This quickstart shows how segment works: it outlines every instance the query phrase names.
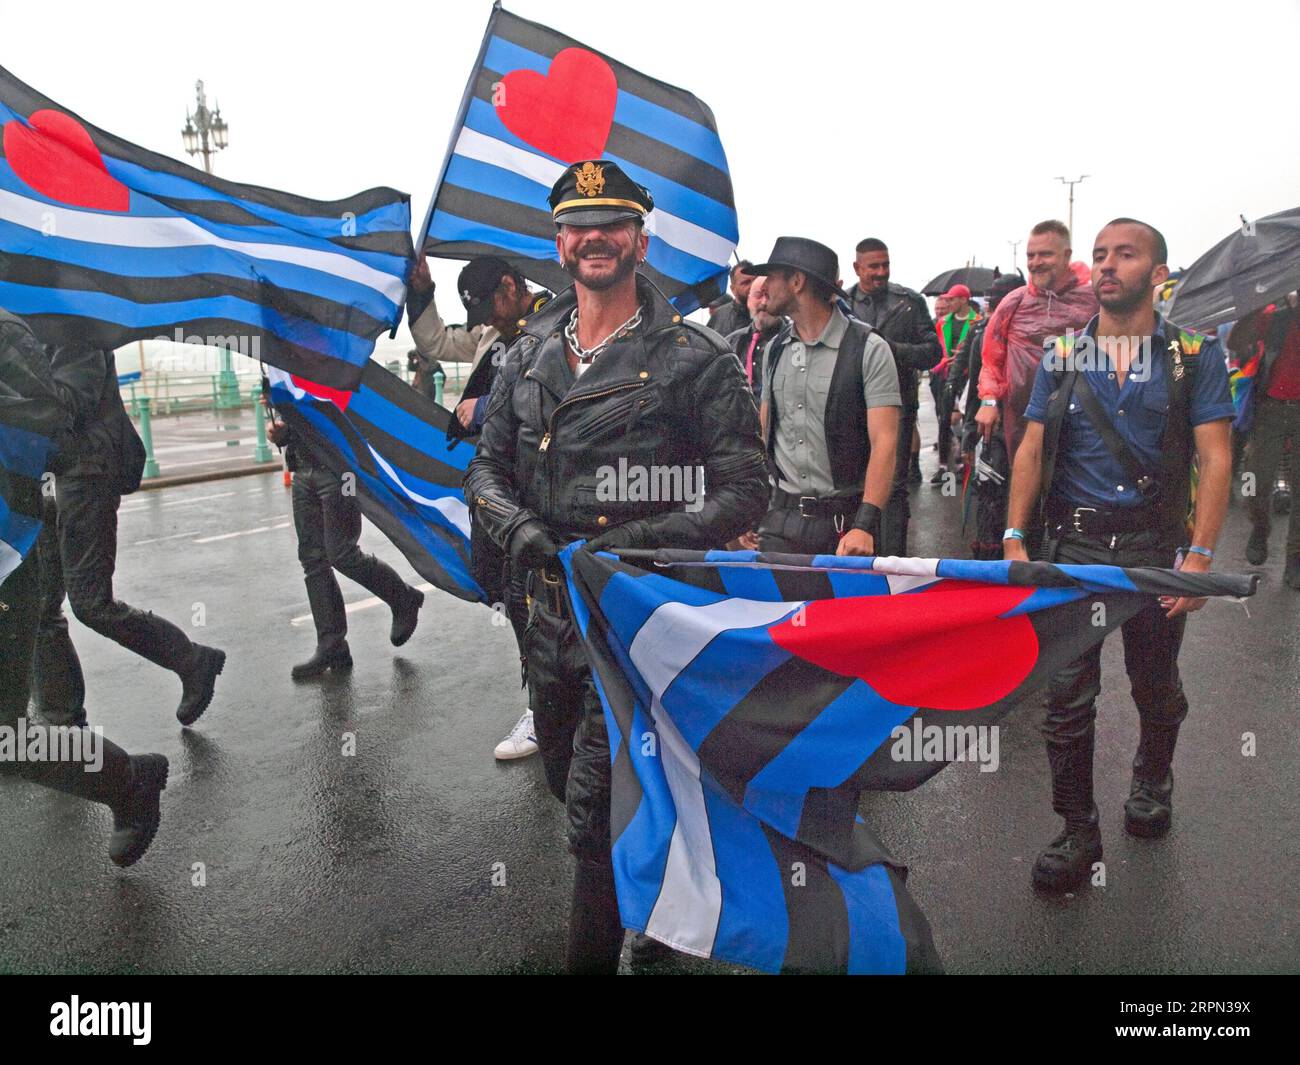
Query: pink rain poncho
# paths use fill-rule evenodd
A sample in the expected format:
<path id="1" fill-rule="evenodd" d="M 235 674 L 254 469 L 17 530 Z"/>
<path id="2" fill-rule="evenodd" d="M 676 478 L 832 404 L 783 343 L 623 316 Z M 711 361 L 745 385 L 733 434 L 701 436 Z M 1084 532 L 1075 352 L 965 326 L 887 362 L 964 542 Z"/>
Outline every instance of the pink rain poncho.
<path id="1" fill-rule="evenodd" d="M 1071 329 L 1081 330 L 1098 311 L 1098 303 L 1091 286 L 1090 268 L 1081 261 L 1070 264 L 1071 279 L 1060 293 L 1038 289 L 1031 283 L 1012 292 L 1002 300 L 987 326 L 983 344 L 983 361 L 978 386 L 979 397 L 1003 400 L 1002 413 L 1009 456 L 1012 460 L 1024 433 L 1023 413 L 1029 401 L 1036 372 L 1044 354 L 1044 342 Z"/>

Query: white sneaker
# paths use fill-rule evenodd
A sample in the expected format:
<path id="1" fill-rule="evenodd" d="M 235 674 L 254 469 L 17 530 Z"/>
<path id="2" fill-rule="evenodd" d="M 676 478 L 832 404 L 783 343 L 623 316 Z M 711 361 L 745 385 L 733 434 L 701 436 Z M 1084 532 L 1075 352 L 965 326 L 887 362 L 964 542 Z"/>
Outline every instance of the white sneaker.
<path id="1" fill-rule="evenodd" d="M 534 729 L 533 714 L 530 709 L 525 711 L 509 735 L 494 748 L 494 757 L 499 760 L 511 760 L 525 758 L 538 752 L 538 745 Z"/>

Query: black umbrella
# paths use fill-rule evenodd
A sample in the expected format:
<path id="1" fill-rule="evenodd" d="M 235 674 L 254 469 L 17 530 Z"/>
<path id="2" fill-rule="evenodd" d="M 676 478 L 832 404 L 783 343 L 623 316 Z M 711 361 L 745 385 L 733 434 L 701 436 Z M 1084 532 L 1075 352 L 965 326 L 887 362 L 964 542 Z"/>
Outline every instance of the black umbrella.
<path id="1" fill-rule="evenodd" d="M 921 289 L 923 294 L 929 296 L 944 295 L 953 285 L 964 284 L 969 288 L 972 295 L 979 296 L 986 295 L 989 287 L 997 275 L 994 270 L 980 267 L 963 267 L 942 272 Z"/>
<path id="2" fill-rule="evenodd" d="M 1184 272 L 1174 290 L 1167 316 L 1178 325 L 1202 331 L 1210 330 L 1277 301 L 1287 293 L 1300 287 L 1300 207 L 1249 222 L 1213 247 Z"/>

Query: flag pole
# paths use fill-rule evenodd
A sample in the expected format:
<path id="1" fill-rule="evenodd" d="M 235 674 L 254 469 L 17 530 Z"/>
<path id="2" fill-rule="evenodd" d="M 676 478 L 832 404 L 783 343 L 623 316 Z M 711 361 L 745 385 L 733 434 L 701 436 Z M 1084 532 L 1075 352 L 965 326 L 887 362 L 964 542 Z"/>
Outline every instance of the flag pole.
<path id="1" fill-rule="evenodd" d="M 501 0 L 494 0 L 491 14 L 456 116 L 431 200 L 421 227 L 415 249 L 417 256 L 423 253 L 423 246 L 426 240 L 434 209 L 452 157 L 460 130 L 463 129 L 478 73 L 482 70 L 488 45 L 501 7 Z"/>

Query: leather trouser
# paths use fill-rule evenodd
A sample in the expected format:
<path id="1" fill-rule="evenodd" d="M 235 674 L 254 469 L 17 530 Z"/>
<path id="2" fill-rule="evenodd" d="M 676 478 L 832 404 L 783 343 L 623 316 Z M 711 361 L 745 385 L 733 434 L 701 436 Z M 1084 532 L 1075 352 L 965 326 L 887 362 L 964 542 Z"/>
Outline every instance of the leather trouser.
<path id="1" fill-rule="evenodd" d="M 783 553 L 804 555 L 835 554 L 843 531 L 851 527 L 857 508 L 856 504 L 838 519 L 832 515 L 804 517 L 797 508 L 775 507 L 769 510 L 760 522 L 757 532 L 760 552 Z"/>
<path id="2" fill-rule="evenodd" d="M 877 555 L 907 557 L 907 541 L 910 518 L 909 477 L 913 454 L 911 450 L 911 437 L 917 422 L 917 408 L 905 406 L 901 409 L 894 476 L 890 493 L 881 516 L 881 542 L 877 549 Z"/>
<path id="3" fill-rule="evenodd" d="M 1134 771 L 1153 784 L 1163 780 L 1171 762 L 1179 728 L 1189 709 L 1176 662 L 1186 626 L 1186 615 L 1170 620 L 1156 601 L 1122 624 L 1122 636 L 1131 692 L 1139 714 L 1141 737 Z M 1047 709 L 1043 730 L 1053 777 L 1053 807 L 1068 821 L 1085 820 L 1092 807 L 1092 773 L 1095 738 L 1095 700 L 1101 689 L 1101 643 L 1049 679 Z M 1171 537 L 1156 530 L 1100 536 L 1063 535 L 1054 560 L 1059 563 L 1106 564 L 1125 567 L 1173 565 L 1176 548 Z"/>
<path id="4" fill-rule="evenodd" d="M 560 575 L 535 572 L 528 575 L 529 617 L 523 640 L 529 696 L 539 748 L 551 792 L 566 803 L 568 847 L 577 860 L 569 930 L 568 968 L 571 973 L 615 973 L 623 939 L 610 853 L 610 750 L 603 710 L 579 636 L 570 615 Z"/>
<path id="5" fill-rule="evenodd" d="M 345 494 L 340 477 L 327 468 L 302 462 L 293 479 L 292 507 L 300 557 L 319 644 L 323 647 L 335 647 L 346 637 L 347 625 L 343 596 L 334 574 L 335 570 L 364 587 L 392 608 L 400 604 L 407 585 L 391 566 L 360 550 L 361 514 L 355 495 Z"/>
<path id="6" fill-rule="evenodd" d="M 190 672 L 195 660 L 195 646 L 178 626 L 152 613 L 140 611 L 113 597 L 113 579 L 116 563 L 118 494 L 107 477 L 62 475 L 57 478 L 58 533 L 64 580 L 72 612 L 84 625 L 145 659 L 182 676 Z M 43 672 L 49 663 L 60 659 L 58 630 L 42 627 L 38 656 Z"/>
<path id="7" fill-rule="evenodd" d="M 57 529 L 57 506 L 52 495 L 42 499 L 43 523 L 35 548 L 40 580 L 40 603 L 36 647 L 32 662 L 32 696 L 37 710 L 49 722 L 59 724 L 82 723 L 85 719 L 85 691 L 84 676 L 77 652 L 72 642 L 63 606 L 66 595 Z"/>
<path id="8" fill-rule="evenodd" d="M 120 804 L 129 792 L 131 773 L 128 753 L 101 735 L 92 740 L 91 730 L 82 728 L 81 751 L 91 750 L 90 743 L 99 743 L 103 762 L 97 771 L 88 772 L 86 759 L 49 760 L 18 760 L 16 746 L 19 722 L 26 714 L 29 695 L 29 680 L 40 613 L 40 581 L 38 561 L 33 552 L 0 585 L 0 728 L 13 731 L 15 748 L 11 757 L 0 758 L 0 776 L 12 776 L 114 807 Z M 55 734 L 64 727 L 26 722 L 27 743 L 23 753 L 32 751 L 31 735 L 38 730 L 47 730 L 46 752 L 55 750 Z"/>

